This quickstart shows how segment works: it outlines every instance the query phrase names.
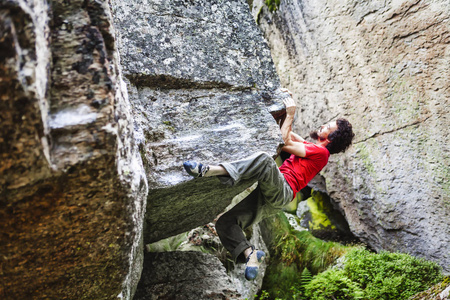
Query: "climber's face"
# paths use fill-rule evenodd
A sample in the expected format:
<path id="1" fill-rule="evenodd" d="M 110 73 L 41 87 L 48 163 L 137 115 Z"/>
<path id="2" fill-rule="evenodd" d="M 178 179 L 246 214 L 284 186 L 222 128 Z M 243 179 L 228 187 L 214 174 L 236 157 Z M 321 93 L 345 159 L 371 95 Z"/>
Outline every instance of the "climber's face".
<path id="1" fill-rule="evenodd" d="M 329 135 L 330 134 L 336 130 L 338 129 L 338 127 L 336 121 L 334 121 L 327 124 L 321 126 L 319 130 L 314 131 L 310 133 L 310 137 L 321 142 L 326 141 Z"/>
<path id="2" fill-rule="evenodd" d="M 318 139 L 322 141 L 326 140 L 331 133 L 338 129 L 338 127 L 336 123 L 336 121 L 334 121 L 327 124 L 321 126 L 318 132 Z"/>

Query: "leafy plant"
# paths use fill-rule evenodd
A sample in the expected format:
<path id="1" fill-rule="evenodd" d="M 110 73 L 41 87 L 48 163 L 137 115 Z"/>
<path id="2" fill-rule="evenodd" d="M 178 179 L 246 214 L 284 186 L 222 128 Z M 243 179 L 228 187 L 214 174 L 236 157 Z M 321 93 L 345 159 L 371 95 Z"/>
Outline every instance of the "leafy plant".
<path id="1" fill-rule="evenodd" d="M 442 279 L 441 268 L 435 263 L 401 253 L 380 252 L 379 254 L 369 252 L 363 249 L 356 249 L 348 252 L 344 269 L 349 278 L 360 285 L 364 289 L 366 297 L 370 299 L 406 299 L 438 282 Z"/>
<path id="2" fill-rule="evenodd" d="M 350 248 L 334 242 L 325 242 L 312 236 L 310 232 L 306 231 L 299 232 L 292 229 L 286 216 L 280 212 L 270 223 L 270 231 L 275 235 L 271 247 L 271 261 L 266 270 L 263 286 L 267 299 L 305 299 L 303 287 L 311 280 L 312 274 L 316 274 L 323 271 L 339 257 L 346 253 Z"/>
<path id="3" fill-rule="evenodd" d="M 303 291 L 304 291 L 305 287 L 310 283 L 312 279 L 312 275 L 310 271 L 306 268 L 305 267 L 300 276 L 300 290 Z"/>
<path id="4" fill-rule="evenodd" d="M 310 283 L 305 286 L 305 295 L 312 300 L 323 300 L 334 299 L 338 300 L 359 299 L 363 299 L 364 294 L 361 288 L 357 284 L 347 277 L 343 270 L 330 269 L 313 278 Z"/>
<path id="5" fill-rule="evenodd" d="M 324 271 L 330 265 L 338 258 L 345 254 L 351 247 L 346 246 L 333 242 L 325 242 L 315 237 L 309 231 L 296 231 L 292 229 L 286 216 L 281 212 L 273 222 L 276 236 L 271 246 L 274 257 L 287 266 L 294 264 L 302 271 L 305 267 L 314 274 Z"/>
<path id="6" fill-rule="evenodd" d="M 407 254 L 383 252 L 376 254 L 361 248 L 355 248 L 348 253 L 345 257 L 345 263 L 343 269 L 332 268 L 315 276 L 312 280 L 305 288 L 305 294 L 313 300 L 330 299 L 366 299 L 389 300 L 393 299 L 398 300 L 407 299 L 419 292 L 438 282 L 442 279 L 441 269 L 436 263 L 413 257 Z"/>
<path id="7" fill-rule="evenodd" d="M 292 229 L 285 215 L 281 213 L 264 224 L 272 234 L 271 253 L 271 261 L 266 270 L 263 285 L 264 292 L 259 299 L 309 299 L 313 300 L 326 299 L 354 299 L 399 300 L 406 299 L 442 280 L 441 268 L 435 263 L 414 257 L 406 254 L 384 252 L 378 253 L 372 253 L 360 246 L 345 246 L 338 243 L 326 242 L 316 238 L 307 231 L 298 232 Z M 342 261 L 339 267 L 328 268 L 335 263 L 339 257 Z M 318 275 L 312 277 L 313 273 Z"/>

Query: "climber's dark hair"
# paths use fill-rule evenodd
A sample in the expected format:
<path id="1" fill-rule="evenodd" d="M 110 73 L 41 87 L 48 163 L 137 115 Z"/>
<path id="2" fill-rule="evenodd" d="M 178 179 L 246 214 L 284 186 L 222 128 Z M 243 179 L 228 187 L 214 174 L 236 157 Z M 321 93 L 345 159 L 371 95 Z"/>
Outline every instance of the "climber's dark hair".
<path id="1" fill-rule="evenodd" d="M 350 146 L 355 135 L 352 130 L 352 126 L 349 121 L 343 118 L 336 119 L 337 129 L 328 135 L 328 140 L 331 142 L 325 147 L 329 150 L 330 154 L 333 154 L 341 152 L 345 152 L 349 146 Z"/>

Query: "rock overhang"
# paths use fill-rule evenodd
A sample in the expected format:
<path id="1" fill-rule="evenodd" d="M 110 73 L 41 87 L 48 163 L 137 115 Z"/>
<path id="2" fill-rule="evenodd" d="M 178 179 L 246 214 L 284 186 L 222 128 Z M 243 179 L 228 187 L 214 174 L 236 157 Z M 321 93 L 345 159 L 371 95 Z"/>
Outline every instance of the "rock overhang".
<path id="1" fill-rule="evenodd" d="M 263 151 L 275 156 L 282 140 L 278 125 L 271 113 L 282 111 L 282 98 L 287 96 L 281 92 L 278 77 L 275 71 L 268 46 L 251 16 L 248 5 L 245 1 L 183 1 L 153 2 L 144 7 L 136 1 L 113 2 L 116 26 L 119 33 L 119 48 L 124 76 L 127 80 L 129 97 L 132 105 L 139 148 L 147 175 L 150 190 L 148 196 L 146 242 L 152 242 L 185 231 L 213 220 L 230 202 L 233 197 L 252 183 L 250 182 L 236 189 L 226 189 L 215 179 L 193 180 L 185 172 L 182 165 L 185 160 L 198 160 L 210 164 L 239 159 L 258 151 Z"/>

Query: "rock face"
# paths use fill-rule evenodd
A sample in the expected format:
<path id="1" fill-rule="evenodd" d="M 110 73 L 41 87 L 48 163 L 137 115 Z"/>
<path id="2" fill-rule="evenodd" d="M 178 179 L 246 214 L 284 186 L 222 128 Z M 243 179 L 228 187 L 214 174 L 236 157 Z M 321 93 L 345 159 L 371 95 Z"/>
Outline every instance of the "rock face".
<path id="1" fill-rule="evenodd" d="M 182 299 L 186 300 L 190 299 L 194 300 L 211 299 L 252 299 L 261 286 L 264 273 L 258 278 L 258 282 L 249 282 L 243 279 L 244 269 L 244 264 L 239 265 L 231 274 L 227 272 L 223 264 L 216 256 L 196 251 L 175 251 L 173 252 L 166 252 L 146 253 L 144 266 L 142 275 L 142 279 L 139 284 L 133 300 L 165 299 Z"/>
<path id="2" fill-rule="evenodd" d="M 188 252 L 174 252 L 152 253 L 146 254 L 145 259 L 143 278 L 140 282 L 134 300 L 173 299 L 193 300 L 204 299 L 242 299 L 241 295 L 232 286 L 232 282 L 228 276 L 222 263 L 214 256 L 200 252 L 190 251 Z"/>
<path id="3" fill-rule="evenodd" d="M 187 160 L 197 160 L 211 164 L 243 158 L 257 151 L 266 151 L 274 156 L 281 141 L 279 128 L 270 112 L 279 112 L 284 94 L 279 91 L 279 81 L 272 62 L 269 49 L 252 17 L 246 1 L 149 1 L 144 4 L 140 1 L 112 1 L 112 8 L 118 35 L 119 52 L 135 121 L 137 140 L 149 183 L 148 203 L 146 217 L 145 243 L 150 243 L 181 233 L 210 222 L 229 205 L 234 197 L 254 182 L 244 182 L 237 187 L 230 188 L 222 185 L 217 178 L 203 178 L 194 180 L 183 170 L 182 163 Z M 249 289 L 232 276 L 219 269 L 219 263 L 211 256 L 198 258 L 199 254 L 167 253 L 147 256 L 141 281 L 136 298 L 148 297 L 173 299 L 177 295 L 186 299 L 213 299 L 220 298 L 241 299 L 244 287 L 254 293 L 245 296 L 251 298 L 261 285 L 261 281 Z M 180 266 L 181 270 L 176 276 L 195 279 L 184 283 L 175 284 L 170 280 L 175 266 Z M 201 261 L 201 270 L 197 270 L 193 261 Z M 174 267 L 164 268 L 168 264 Z M 237 270 L 242 275 L 242 268 Z"/>
<path id="4" fill-rule="evenodd" d="M 415 1 L 296 1 L 282 1 L 278 11 L 272 14 L 255 1 L 254 12 L 271 47 L 273 56 L 282 84 L 291 90 L 302 108 L 298 113 L 295 130 L 304 134 L 338 116 L 347 117 L 357 133 L 354 145 L 346 155 L 334 155 L 323 172 L 329 193 L 345 213 L 351 229 L 356 235 L 375 249 L 405 252 L 436 261 L 441 264 L 446 272 L 450 272 L 450 236 L 449 139 L 449 90 L 450 46 L 449 19 L 450 3 L 444 0 L 431 2 Z"/>
<path id="5" fill-rule="evenodd" d="M 185 160 L 197 160 L 211 164 L 243 158 L 256 151 L 265 151 L 274 155 L 281 140 L 278 126 L 269 111 L 282 103 L 278 79 L 270 55 L 270 51 L 252 17 L 246 1 L 150 1 L 145 3 L 130 1 L 112 1 L 115 24 L 119 32 L 119 49 L 124 75 L 127 80 L 139 145 L 150 188 L 146 218 L 145 242 L 150 243 L 188 230 L 210 222 L 228 205 L 233 197 L 249 186 L 249 182 L 237 188 L 229 188 L 222 185 L 215 178 L 192 180 L 183 169 L 182 165 Z"/>
<path id="6" fill-rule="evenodd" d="M 87 1 L 2 0 L 0 4 L 0 220 L 0 276 L 0 299 L 131 299 L 142 271 L 144 232 L 147 243 L 208 223 L 229 204 L 233 196 L 251 184 L 246 182 L 236 189 L 226 188 L 213 179 L 191 180 L 181 167 L 184 160 L 195 159 L 211 163 L 241 158 L 256 151 L 265 151 L 275 155 L 281 139 L 277 125 L 269 111 L 279 111 L 282 97 L 269 49 L 251 16 L 246 1 Z"/>
<path id="7" fill-rule="evenodd" d="M 119 296 L 130 297 L 139 278 L 142 261 L 142 231 L 147 191 L 147 182 L 139 153 L 134 145 L 130 109 L 120 75 L 114 48 L 114 41 L 108 6 L 100 1 L 52 1 L 51 7 L 46 1 L 9 0 L 0 2 L 0 106 L 1 113 L 0 147 L 0 253 L 1 276 L 0 299 L 115 299 Z"/>
<path id="8" fill-rule="evenodd" d="M 347 223 L 344 217 L 340 211 L 334 208 L 333 203 L 326 193 L 324 193 L 313 190 L 310 195 L 306 200 L 299 203 L 296 211 L 297 221 L 295 221 L 293 225 L 300 226 L 302 230 L 306 230 L 310 231 L 312 235 L 323 240 L 340 242 L 343 243 L 355 243 L 359 242 L 351 232 Z M 305 188 L 302 192 L 306 190 Z"/>
<path id="9" fill-rule="evenodd" d="M 248 281 L 244 279 L 245 264 L 234 264 L 231 258 L 220 242 L 219 238 L 215 232 L 215 223 L 209 223 L 208 225 L 196 228 L 189 232 L 154 243 L 146 247 L 150 253 L 146 253 L 142 279 L 139 284 L 134 300 L 143 299 L 253 299 L 261 288 L 267 264 L 267 259 L 262 263 L 259 270 L 260 275 L 253 281 Z M 259 225 L 255 223 L 250 230 L 246 230 L 247 236 L 251 244 L 269 254 L 266 244 L 263 240 Z M 232 202 L 240 200 L 235 198 Z M 269 262 L 271 257 L 267 256 Z"/>

